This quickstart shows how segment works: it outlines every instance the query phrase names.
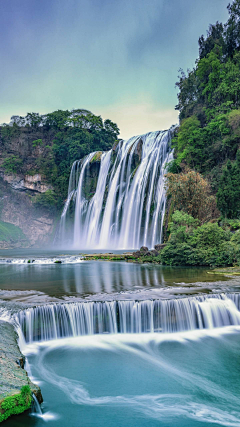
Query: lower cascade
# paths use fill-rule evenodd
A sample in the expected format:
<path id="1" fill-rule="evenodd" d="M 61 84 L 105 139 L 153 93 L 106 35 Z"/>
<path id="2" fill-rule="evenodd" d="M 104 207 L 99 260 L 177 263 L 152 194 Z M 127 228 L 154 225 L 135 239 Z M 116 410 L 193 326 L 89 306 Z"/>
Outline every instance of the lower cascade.
<path id="1" fill-rule="evenodd" d="M 29 343 L 67 337 L 108 333 L 112 334 L 123 333 L 151 333 L 155 332 L 168 333 L 200 329 L 208 329 L 232 325 L 240 325 L 240 298 L 238 294 L 217 294 L 210 297 L 200 296 L 170 300 L 123 301 L 74 303 L 55 304 L 26 309 L 15 315 L 20 337 L 24 342 Z"/>
<path id="2" fill-rule="evenodd" d="M 140 248 L 141 245 L 152 247 L 157 243 L 161 242 L 162 230 L 166 201 L 164 182 L 165 165 L 173 158 L 170 146 L 171 136 L 171 131 L 158 131 L 131 138 L 125 141 L 121 141 L 111 150 L 107 152 L 94 152 L 73 164 L 69 181 L 68 197 L 63 210 L 59 230 L 56 239 L 64 246 L 68 245 L 74 248 L 127 249 Z"/>

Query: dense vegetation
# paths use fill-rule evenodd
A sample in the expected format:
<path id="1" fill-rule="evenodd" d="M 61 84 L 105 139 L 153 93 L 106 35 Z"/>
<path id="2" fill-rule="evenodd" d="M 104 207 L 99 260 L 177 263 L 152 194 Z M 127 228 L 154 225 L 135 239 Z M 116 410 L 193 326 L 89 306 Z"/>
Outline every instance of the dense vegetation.
<path id="1" fill-rule="evenodd" d="M 179 103 L 176 107 L 180 113 L 180 126 L 174 142 L 177 154 L 175 164 L 175 168 L 184 169 L 185 165 L 202 173 L 207 173 L 212 180 L 221 172 L 228 158 L 234 162 L 240 142 L 240 20 L 240 1 L 236 0 L 228 7 L 230 17 L 225 25 L 218 23 L 210 26 L 206 39 L 202 35 L 199 40 L 199 57 L 196 62 L 196 67 L 185 74 L 182 70 L 177 85 L 179 89 L 178 99 Z"/>
<path id="2" fill-rule="evenodd" d="M 239 232 L 233 235 L 234 229 L 231 224 L 239 224 L 240 214 L 240 0 L 235 0 L 228 6 L 229 18 L 226 24 L 218 23 L 210 25 L 206 38 L 202 35 L 199 39 L 199 57 L 193 70 L 188 70 L 186 74 L 181 70 L 177 86 L 179 90 L 177 110 L 179 110 L 180 124 L 173 139 L 173 145 L 175 149 L 175 160 L 169 165 L 167 177 L 168 207 L 168 229 L 165 233 L 165 240 L 169 239 L 161 255 L 162 262 L 167 264 L 204 265 L 230 265 L 240 262 L 239 254 L 240 246 Z"/>
<path id="3" fill-rule="evenodd" d="M 3 124 L 0 129 L 0 139 L 3 155 L 3 161 L 2 166 L 7 173 L 20 173 L 33 175 L 40 172 L 48 184 L 49 182 L 54 188 L 43 194 L 37 195 L 34 201 L 37 206 L 42 206 L 46 208 L 53 209 L 56 205 L 59 209 L 67 195 L 68 183 L 71 166 L 74 161 L 80 159 L 90 152 L 108 150 L 111 148 L 118 136 L 119 132 L 118 126 L 109 120 L 103 121 L 100 116 L 96 116 L 87 110 L 80 110 L 65 111 L 59 110 L 49 114 L 43 115 L 36 113 L 28 113 L 25 117 L 17 116 L 13 116 L 9 125 Z M 28 145 L 28 152 L 22 150 L 22 140 L 27 141 Z M 12 155 L 14 140 L 17 151 Z"/>
<path id="4" fill-rule="evenodd" d="M 220 227 L 217 223 L 206 223 L 200 226 L 198 221 L 191 216 L 181 211 L 175 211 L 172 217 L 172 221 L 170 224 L 170 237 L 167 244 L 160 254 L 160 259 L 163 264 L 176 265 L 200 265 L 215 266 L 239 264 L 240 260 L 240 221 L 230 222 L 223 222 Z M 238 230 L 232 234 L 230 230 L 231 226 Z"/>

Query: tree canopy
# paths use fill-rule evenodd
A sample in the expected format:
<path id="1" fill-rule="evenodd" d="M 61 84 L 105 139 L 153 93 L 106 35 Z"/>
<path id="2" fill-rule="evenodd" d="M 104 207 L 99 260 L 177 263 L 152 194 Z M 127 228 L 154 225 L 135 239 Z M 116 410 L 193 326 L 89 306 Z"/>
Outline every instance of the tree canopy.
<path id="1" fill-rule="evenodd" d="M 204 174 L 205 179 L 209 179 L 213 192 L 217 193 L 218 206 L 223 216 L 231 218 L 235 216 L 239 217 L 240 213 L 236 199 L 239 195 L 237 183 L 239 179 L 236 171 L 238 160 L 236 160 L 238 151 L 240 147 L 240 0 L 234 0 L 228 7 L 229 17 L 225 25 L 218 22 L 214 25 L 210 25 L 206 38 L 202 35 L 199 39 L 199 57 L 193 70 L 184 71 L 180 69 L 179 79 L 176 85 L 179 89 L 177 110 L 179 110 L 180 124 L 173 141 L 175 152 L 174 168 L 175 172 L 185 171 L 186 167 Z M 230 190 L 230 185 L 235 185 Z M 235 202 L 236 207 L 232 208 Z"/>
<path id="2" fill-rule="evenodd" d="M 54 204 L 60 207 L 67 196 L 68 182 L 72 163 L 93 151 L 103 151 L 111 149 L 119 134 L 119 130 L 116 124 L 107 118 L 104 122 L 101 116 L 93 115 L 90 111 L 81 109 L 76 109 L 72 110 L 58 110 L 51 113 L 42 115 L 32 112 L 23 117 L 21 116 L 12 116 L 10 124 L 3 124 L 0 128 L 0 143 L 2 147 L 3 157 L 3 166 L 7 173 L 20 173 L 29 174 L 40 173 L 44 176 L 48 183 L 52 184 L 54 190 L 49 193 L 39 195 L 36 200 L 36 205 L 46 207 L 53 209 Z M 23 138 L 30 142 L 28 158 L 20 149 L 20 142 Z M 16 141 L 19 146 L 17 153 L 12 154 L 12 141 Z"/>

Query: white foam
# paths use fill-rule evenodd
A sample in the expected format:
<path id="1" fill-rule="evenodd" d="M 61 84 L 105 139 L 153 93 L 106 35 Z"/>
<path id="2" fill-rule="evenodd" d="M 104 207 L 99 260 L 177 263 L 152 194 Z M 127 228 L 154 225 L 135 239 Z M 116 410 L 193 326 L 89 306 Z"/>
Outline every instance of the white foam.
<path id="1" fill-rule="evenodd" d="M 228 409 L 210 401 L 205 403 L 194 401 L 192 395 L 178 393 L 174 394 L 164 393 L 159 394 L 91 396 L 83 383 L 77 380 L 69 379 L 56 374 L 53 368 L 49 366 L 46 357 L 48 353 L 60 346 L 87 348 L 95 347 L 114 351 L 119 350 L 133 355 L 137 364 L 137 358 L 140 357 L 150 364 L 154 365 L 185 387 L 191 384 L 191 389 L 197 387 L 201 392 L 218 399 L 220 403 L 226 396 L 226 390 L 220 385 L 215 384 L 212 380 L 199 375 L 194 372 L 187 372 L 173 365 L 167 357 L 157 351 L 155 346 L 148 345 L 153 341 L 157 343 L 175 340 L 186 343 L 192 339 L 200 339 L 204 336 L 220 336 L 227 333 L 240 332 L 240 327 L 221 328 L 217 331 L 193 331 L 181 333 L 163 335 L 159 334 L 126 334 L 121 336 L 115 335 L 71 338 L 36 344 L 35 347 L 42 348 L 36 361 L 40 377 L 61 390 L 71 402 L 78 405 L 97 406 L 115 406 L 128 407 L 135 411 L 140 412 L 150 418 L 160 420 L 179 417 L 231 427 L 240 427 L 239 411 Z M 239 399 L 233 392 L 229 391 L 227 397 L 233 407 L 237 408 Z M 137 348 L 133 344 L 141 344 Z"/>
<path id="2" fill-rule="evenodd" d="M 77 264 L 83 262 L 83 258 L 80 256 L 57 256 L 59 257 L 45 258 L 1 258 L 0 260 L 0 264 L 21 265 L 26 265 L 30 266 L 35 265 L 40 265 L 61 264 Z"/>

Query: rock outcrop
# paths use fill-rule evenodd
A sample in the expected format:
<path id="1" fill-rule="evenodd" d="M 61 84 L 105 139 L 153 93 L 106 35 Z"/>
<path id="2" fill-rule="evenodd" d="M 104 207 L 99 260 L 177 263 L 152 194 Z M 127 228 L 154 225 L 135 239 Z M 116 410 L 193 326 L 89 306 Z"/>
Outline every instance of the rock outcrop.
<path id="1" fill-rule="evenodd" d="M 4 174 L 3 176 L 3 180 L 10 184 L 11 188 L 18 191 L 29 191 L 39 193 L 43 193 L 47 191 L 47 190 L 51 190 L 54 188 L 50 185 L 45 183 L 42 178 L 41 174 L 29 175 L 21 176 L 23 175 L 8 174 Z"/>
<path id="2" fill-rule="evenodd" d="M 0 248 L 6 248 L 29 247 L 34 246 L 38 247 L 51 241 L 54 228 L 54 215 L 53 215 L 45 210 L 36 209 L 31 200 L 31 196 L 27 193 L 31 190 L 26 186 L 44 186 L 38 181 L 23 181 L 22 185 L 19 181 L 12 179 L 8 181 L 0 177 L 0 220 L 14 225 L 20 228 L 26 237 L 26 240 L 20 240 L 16 243 L 12 242 L 0 241 Z M 44 187 L 38 187 L 40 191 Z M 16 188 L 17 185 L 21 188 Z"/>
<path id="3" fill-rule="evenodd" d="M 0 422 L 5 420 L 10 415 L 22 412 L 30 406 L 31 402 L 31 393 L 34 393 L 40 404 L 43 401 L 41 391 L 39 387 L 31 382 L 25 369 L 24 368 L 25 359 L 20 350 L 17 343 L 17 335 L 12 324 L 4 321 L 0 320 Z M 24 398 L 26 400 L 23 405 Z M 9 399 L 10 396 L 14 399 Z"/>

